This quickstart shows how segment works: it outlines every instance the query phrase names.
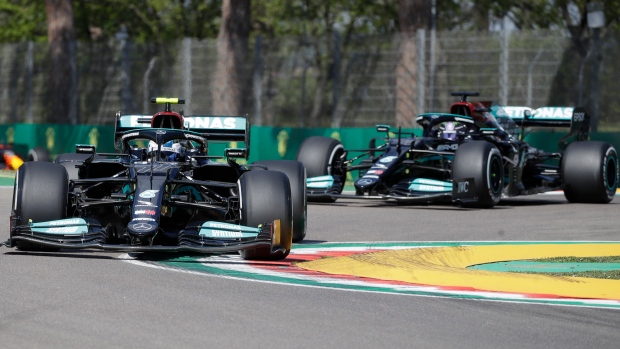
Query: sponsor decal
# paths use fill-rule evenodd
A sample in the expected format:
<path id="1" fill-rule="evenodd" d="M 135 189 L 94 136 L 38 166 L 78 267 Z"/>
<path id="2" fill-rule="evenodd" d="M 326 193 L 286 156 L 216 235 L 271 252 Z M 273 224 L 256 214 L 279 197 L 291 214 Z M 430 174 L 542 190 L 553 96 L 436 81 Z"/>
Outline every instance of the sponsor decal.
<path id="1" fill-rule="evenodd" d="M 215 230 L 211 230 L 211 235 L 215 237 L 231 237 L 238 238 L 243 237 L 243 234 L 239 231 L 227 231 Z"/>
<path id="2" fill-rule="evenodd" d="M 469 182 L 465 182 L 467 181 L 463 182 L 458 182 L 457 191 L 459 193 L 467 193 L 469 189 Z"/>
<path id="3" fill-rule="evenodd" d="M 188 139 L 193 139 L 204 143 L 205 141 L 206 140 L 202 137 L 195 135 L 186 133 L 185 136 Z"/>
<path id="4" fill-rule="evenodd" d="M 133 213 L 136 215 L 146 214 L 149 215 L 155 215 L 156 213 L 156 211 L 152 210 L 138 210 Z"/>
<path id="5" fill-rule="evenodd" d="M 473 120 L 466 118 L 455 117 L 454 120 L 459 122 L 463 122 L 473 124 L 474 122 Z"/>
<path id="6" fill-rule="evenodd" d="M 370 174 L 375 174 L 379 175 L 384 173 L 384 171 L 382 170 L 370 170 L 365 173 Z M 365 175 L 364 177 L 366 177 Z"/>
<path id="7" fill-rule="evenodd" d="M 389 156 L 385 157 L 379 160 L 382 163 L 387 163 L 391 162 L 397 158 L 397 156 Z"/>
<path id="8" fill-rule="evenodd" d="M 458 149 L 459 145 L 460 144 L 442 144 L 437 146 L 437 150 L 440 151 L 454 150 L 455 151 Z"/>
<path id="9" fill-rule="evenodd" d="M 139 132 L 132 132 L 127 134 L 126 134 L 121 137 L 121 140 L 123 140 L 127 138 L 135 137 L 139 135 Z"/>
<path id="10" fill-rule="evenodd" d="M 573 108 L 567 107 L 544 107 L 536 109 L 533 113 L 533 118 L 551 118 L 570 119 L 572 116 Z"/>
<path id="11" fill-rule="evenodd" d="M 151 218 L 134 218 L 131 220 L 136 221 L 155 221 L 155 219 Z"/>
<path id="12" fill-rule="evenodd" d="M 373 169 L 387 169 L 387 166 L 382 164 L 375 164 L 370 168 Z"/>
<path id="13" fill-rule="evenodd" d="M 365 175 L 361 178 L 368 178 L 375 179 L 379 178 L 378 176 L 374 175 Z"/>
<path id="14" fill-rule="evenodd" d="M 55 221 L 49 222 L 49 225 L 65 225 L 78 224 L 82 224 L 82 221 L 79 219 L 70 219 L 72 220 L 67 220 Z"/>
<path id="15" fill-rule="evenodd" d="M 153 227 L 153 226 L 147 223 L 135 223 L 137 224 L 133 224 L 132 229 L 138 231 L 147 231 L 152 229 Z"/>
<path id="16" fill-rule="evenodd" d="M 143 206 L 156 207 L 156 205 L 151 203 L 152 202 L 147 201 L 139 200 L 136 201 L 141 205 L 139 206 Z"/>
<path id="17" fill-rule="evenodd" d="M 162 130 L 158 130 L 157 129 L 156 134 L 166 134 L 166 131 Z"/>
<path id="18" fill-rule="evenodd" d="M 46 233 L 75 233 L 80 228 L 78 227 L 54 227 L 56 228 L 51 228 L 47 229 Z"/>
<path id="19" fill-rule="evenodd" d="M 576 122 L 582 122 L 585 118 L 585 112 L 578 112 L 573 114 L 573 121 Z"/>
<path id="20" fill-rule="evenodd" d="M 139 194 L 139 197 L 144 198 L 154 198 L 159 191 L 160 190 L 145 190 Z"/>
<path id="21" fill-rule="evenodd" d="M 410 190 L 423 191 L 446 191 L 446 188 L 438 186 L 426 185 L 414 184 L 409 187 Z"/>
<path id="22" fill-rule="evenodd" d="M 242 229 L 241 228 L 241 226 L 237 225 L 221 223 L 215 223 L 212 222 L 208 223 L 208 225 L 209 227 L 225 229 L 238 230 Z"/>
<path id="23" fill-rule="evenodd" d="M 237 118 L 229 117 L 225 118 L 215 117 L 193 117 L 189 118 L 185 118 L 185 122 L 188 128 L 209 129 L 239 129 L 244 127 L 236 125 Z"/>
<path id="24" fill-rule="evenodd" d="M 414 180 L 411 184 L 408 189 L 410 190 L 417 191 L 440 192 L 444 192 L 452 190 L 452 183 L 448 182 L 445 182 L 437 180 L 420 178 Z"/>
<path id="25" fill-rule="evenodd" d="M 357 182 L 357 184 L 364 185 L 373 183 L 373 180 L 369 179 L 359 179 Z"/>
<path id="26" fill-rule="evenodd" d="M 506 107 L 502 107 L 498 108 L 497 112 L 497 116 L 507 116 L 511 118 L 523 118 L 524 114 L 524 110 L 525 112 L 527 110 L 532 111 L 532 109 L 528 107 L 512 106 L 504 106 Z"/>

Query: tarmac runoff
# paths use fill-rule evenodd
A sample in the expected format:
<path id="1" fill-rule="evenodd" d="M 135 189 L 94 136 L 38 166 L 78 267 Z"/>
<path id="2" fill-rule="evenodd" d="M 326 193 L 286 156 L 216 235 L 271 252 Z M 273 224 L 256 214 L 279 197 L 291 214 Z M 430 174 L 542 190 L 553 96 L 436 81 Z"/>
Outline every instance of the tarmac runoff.
<path id="1" fill-rule="evenodd" d="M 453 287 L 486 291 L 515 293 L 556 297 L 591 299 L 620 300 L 620 280 L 611 280 L 563 276 L 552 276 L 533 274 L 483 270 L 470 267 L 500 262 L 570 256 L 585 257 L 616 256 L 620 255 L 620 243 L 589 243 L 577 244 L 569 243 L 539 244 L 431 247 L 374 252 L 321 259 L 297 263 L 297 267 L 308 270 L 330 274 L 346 275 L 434 286 Z"/>

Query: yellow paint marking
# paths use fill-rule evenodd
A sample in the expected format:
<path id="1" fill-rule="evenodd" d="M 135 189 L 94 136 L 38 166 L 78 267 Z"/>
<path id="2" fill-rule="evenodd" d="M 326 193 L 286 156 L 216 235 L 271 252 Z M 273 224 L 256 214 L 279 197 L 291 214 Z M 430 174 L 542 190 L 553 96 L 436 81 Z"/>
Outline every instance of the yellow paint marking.
<path id="1" fill-rule="evenodd" d="M 518 293 L 543 294 L 574 298 L 588 298 L 620 300 L 620 280 L 609 280 L 588 278 L 548 276 L 544 275 L 465 269 L 472 265 L 504 261 L 570 256 L 583 257 L 609 256 L 620 255 L 620 244 L 589 244 L 543 244 L 521 245 L 473 246 L 430 248 L 418 248 L 402 250 L 395 250 L 358 254 L 341 257 L 325 258 L 296 264 L 302 268 L 332 274 L 340 274 L 428 285 L 464 287 L 480 290 Z"/>

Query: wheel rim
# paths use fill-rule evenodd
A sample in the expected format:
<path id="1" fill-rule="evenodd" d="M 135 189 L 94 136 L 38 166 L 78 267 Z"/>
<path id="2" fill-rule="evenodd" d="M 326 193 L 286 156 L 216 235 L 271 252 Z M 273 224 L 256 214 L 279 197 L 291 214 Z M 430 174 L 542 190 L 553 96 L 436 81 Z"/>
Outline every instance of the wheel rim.
<path id="1" fill-rule="evenodd" d="M 607 158 L 606 169 L 607 167 L 606 174 L 606 179 L 607 189 L 611 191 L 614 191 L 617 185 L 616 178 L 617 180 L 617 159 L 615 156 L 611 156 Z"/>
<path id="2" fill-rule="evenodd" d="M 492 156 L 490 160 L 488 177 L 489 187 L 491 189 L 492 193 L 497 194 L 501 192 L 502 186 L 502 175 L 501 177 L 502 166 L 501 162 L 497 156 Z"/>
<path id="3" fill-rule="evenodd" d="M 330 156 L 328 164 L 328 174 L 334 176 L 340 177 L 343 184 L 346 179 L 346 175 L 343 176 L 341 172 L 347 172 L 342 170 L 342 165 L 340 162 L 340 158 L 344 152 L 344 147 L 340 144 L 334 148 Z"/>

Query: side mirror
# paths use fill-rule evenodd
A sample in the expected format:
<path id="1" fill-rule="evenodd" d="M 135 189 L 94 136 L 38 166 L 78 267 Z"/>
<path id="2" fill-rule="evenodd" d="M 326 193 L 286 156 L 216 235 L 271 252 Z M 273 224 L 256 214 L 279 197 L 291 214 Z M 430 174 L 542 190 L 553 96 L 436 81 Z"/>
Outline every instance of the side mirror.
<path id="1" fill-rule="evenodd" d="M 247 159 L 247 150 L 242 148 L 226 148 L 225 151 L 225 156 L 228 158 L 243 158 Z"/>
<path id="2" fill-rule="evenodd" d="M 376 130 L 379 132 L 386 132 L 386 133 L 390 131 L 390 126 L 388 125 L 376 125 Z"/>

